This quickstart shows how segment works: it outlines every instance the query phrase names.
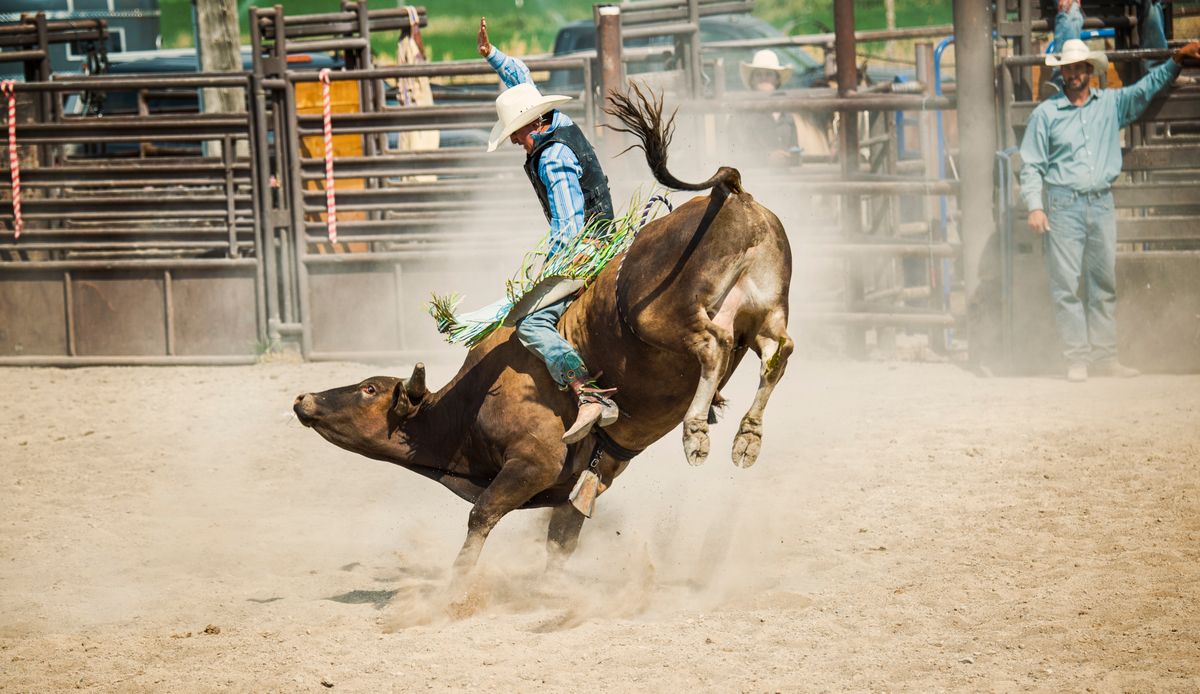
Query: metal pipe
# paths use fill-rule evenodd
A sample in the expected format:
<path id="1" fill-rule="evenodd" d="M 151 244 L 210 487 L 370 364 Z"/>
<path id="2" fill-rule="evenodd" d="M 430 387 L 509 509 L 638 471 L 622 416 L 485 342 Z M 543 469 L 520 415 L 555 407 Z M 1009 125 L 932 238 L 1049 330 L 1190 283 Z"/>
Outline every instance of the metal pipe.
<path id="1" fill-rule="evenodd" d="M 63 272 L 64 284 L 64 307 L 67 349 L 69 357 L 77 355 L 77 337 L 75 323 L 75 311 L 72 286 L 73 278 L 70 270 Z"/>
<path id="2" fill-rule="evenodd" d="M 227 259 L 195 259 L 147 258 L 143 259 L 24 261 L 20 262 L 0 262 L 0 267 L 7 271 L 18 271 L 37 272 L 51 270 L 106 270 L 127 269 L 150 270 L 166 269 L 219 270 L 234 268 L 244 268 L 253 269 L 256 260 L 249 258 Z"/>
<path id="3" fill-rule="evenodd" d="M 138 73 L 115 76 L 98 75 L 90 76 L 85 79 L 67 79 L 44 82 L 17 82 L 14 89 L 18 92 L 55 92 L 129 90 L 144 88 L 221 87 L 247 87 L 248 72 L 214 72 L 196 76 L 184 75 L 165 77 L 155 73 Z"/>
<path id="4" fill-rule="evenodd" d="M 1138 49 L 1106 51 L 1105 54 L 1111 62 L 1126 62 L 1153 59 L 1164 59 L 1169 58 L 1174 54 L 1174 50 L 1157 48 L 1153 49 Z M 1046 56 L 1041 54 L 1021 55 L 1007 57 L 1002 60 L 1003 66 L 1015 66 L 1044 65 Z"/>
<path id="5" fill-rule="evenodd" d="M 0 366 L 47 367 L 123 366 L 218 366 L 251 365 L 257 362 L 256 355 L 206 356 L 127 356 L 111 355 L 95 356 L 0 356 Z"/>
<path id="6" fill-rule="evenodd" d="M 737 48 L 762 48 L 782 46 L 824 46 L 836 42 L 836 34 L 830 33 L 772 38 L 731 40 L 707 42 L 702 45 L 705 50 L 719 50 Z M 868 42 L 937 37 L 952 32 L 952 25 L 932 25 L 934 26 L 916 27 L 888 30 L 858 31 L 854 32 L 854 37 L 857 42 Z"/>
<path id="7" fill-rule="evenodd" d="M 994 157 L 996 150 L 996 96 L 991 14 L 987 10 L 986 4 L 973 0 L 954 0 L 956 48 L 956 81 L 959 87 L 958 122 L 968 136 L 960 138 L 961 181 L 959 207 L 962 216 L 958 227 L 963 245 L 964 284 L 967 305 L 975 309 L 968 318 L 969 335 L 979 338 L 970 342 L 971 358 L 978 361 L 981 355 L 994 346 L 982 344 L 982 336 L 992 333 L 985 324 L 992 312 L 979 309 L 983 301 L 996 298 L 979 296 L 982 274 L 995 275 L 995 268 L 984 266 L 984 257 L 989 245 L 995 242 L 994 207 Z"/>
<path id="8" fill-rule="evenodd" d="M 852 0 L 834 0 L 835 44 L 838 96 L 844 99 L 855 93 L 857 84 L 856 43 L 854 33 L 854 6 Z M 857 112 L 849 109 L 839 111 L 839 152 L 843 180 L 852 178 L 857 174 L 859 152 Z M 861 199 L 855 193 L 845 193 L 840 200 L 841 231 L 844 237 L 851 238 L 862 234 Z M 850 308 L 862 300 L 864 289 L 863 266 L 850 258 L 846 261 L 845 286 L 845 301 Z M 865 356 L 865 333 L 861 328 L 851 327 L 846 334 L 847 350 L 850 356 L 858 358 Z"/>
<path id="9" fill-rule="evenodd" d="M 783 95 L 771 99 L 745 98 L 717 103 L 704 101 L 688 101 L 681 105 L 681 110 L 695 112 L 731 113 L 745 111 L 795 112 L 808 111 L 923 111 L 955 108 L 956 98 L 943 96 L 929 97 L 921 95 L 897 94 L 865 94 L 842 96 L 797 96 Z"/>
<path id="10" fill-rule="evenodd" d="M 490 66 L 478 60 L 465 60 L 398 66 L 380 66 L 371 71 L 359 70 L 334 71 L 331 75 L 331 80 L 357 80 L 374 78 L 421 77 L 477 75 L 495 74 Z M 538 71 L 560 69 L 582 68 L 582 63 L 586 58 L 575 56 L 554 58 L 531 58 L 524 61 L 531 71 Z M 311 71 L 288 71 L 286 79 L 291 82 L 315 82 L 319 80 L 318 74 Z"/>
<path id="11" fill-rule="evenodd" d="M 620 93 L 624 85 L 624 65 L 622 53 L 623 47 L 620 6 L 611 5 L 596 5 L 594 11 L 597 36 L 597 50 L 600 66 L 600 108 L 597 113 L 598 123 L 607 123 L 610 119 L 603 111 L 603 106 L 606 102 L 610 92 Z M 619 133 L 612 131 L 604 132 L 605 152 L 611 157 L 618 151 Z"/>
<path id="12" fill-rule="evenodd" d="M 165 331 L 166 353 L 172 356 L 175 354 L 175 316 L 173 300 L 172 274 L 170 269 L 163 269 L 164 295 L 164 313 Z"/>

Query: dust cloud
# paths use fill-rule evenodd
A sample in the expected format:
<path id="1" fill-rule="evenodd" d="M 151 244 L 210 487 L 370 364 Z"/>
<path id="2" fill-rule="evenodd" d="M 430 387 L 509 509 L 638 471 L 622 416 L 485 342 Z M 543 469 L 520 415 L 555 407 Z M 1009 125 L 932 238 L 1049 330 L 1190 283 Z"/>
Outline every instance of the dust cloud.
<path id="1" fill-rule="evenodd" d="M 0 423 L 0 645 L 7 686 L 17 690 L 299 689 L 330 682 L 345 690 L 505 687 L 561 691 L 602 669 L 608 690 L 687 688 L 805 690 L 812 681 L 842 689 L 1080 688 L 1102 681 L 1117 689 L 1188 689 L 1200 676 L 1194 657 L 1200 557 L 1195 547 L 1200 451 L 1194 425 L 1200 402 L 1198 378 L 1154 376 L 1071 385 L 1052 379 L 978 379 L 950 365 L 793 360 L 766 413 L 762 456 L 751 470 L 735 469 L 728 456 L 736 421 L 754 393 L 754 368 L 742 368 L 728 388 L 729 418 L 715 426 L 712 455 L 702 468 L 687 466 L 676 431 L 648 450 L 602 496 L 562 577 L 545 576 L 545 511 L 515 511 L 492 532 L 472 580 L 452 587 L 448 570 L 465 535 L 468 505 L 440 486 L 401 468 L 339 450 L 287 416 L 296 393 L 350 383 L 381 369 L 359 364 L 266 363 L 248 368 L 0 369 L 0 388 L 19 404 Z M 433 365 L 430 386 L 446 382 L 455 365 Z"/>

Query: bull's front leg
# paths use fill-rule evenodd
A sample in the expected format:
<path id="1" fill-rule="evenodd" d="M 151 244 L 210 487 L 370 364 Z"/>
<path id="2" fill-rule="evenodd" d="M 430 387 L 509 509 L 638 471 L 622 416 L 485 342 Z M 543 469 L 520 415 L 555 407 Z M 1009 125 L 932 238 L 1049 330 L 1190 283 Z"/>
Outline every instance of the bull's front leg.
<path id="1" fill-rule="evenodd" d="M 478 498 L 469 515 L 467 536 L 453 566 L 456 579 L 463 577 L 474 568 L 488 536 L 499 520 L 509 512 L 521 507 L 535 495 L 551 486 L 556 480 L 562 468 L 562 461 L 565 456 L 562 445 L 545 447 L 558 451 L 533 450 L 511 453 L 497 476 Z"/>

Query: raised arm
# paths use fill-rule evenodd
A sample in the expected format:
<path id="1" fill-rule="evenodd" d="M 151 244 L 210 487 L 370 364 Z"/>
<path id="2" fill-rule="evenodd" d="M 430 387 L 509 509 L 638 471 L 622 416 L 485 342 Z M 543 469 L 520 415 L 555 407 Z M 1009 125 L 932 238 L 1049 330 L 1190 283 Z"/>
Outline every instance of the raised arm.
<path id="1" fill-rule="evenodd" d="M 490 43 L 487 32 L 486 17 L 481 17 L 480 26 L 477 38 L 477 49 L 480 54 L 499 75 L 506 88 L 510 88 L 518 84 L 532 81 L 529 69 L 521 60 L 506 55 Z"/>
<path id="2" fill-rule="evenodd" d="M 1200 41 L 1194 41 L 1174 52 L 1171 59 L 1156 67 L 1133 85 L 1117 90 L 1117 106 L 1121 126 L 1123 127 L 1137 120 L 1142 114 L 1154 96 L 1179 75 L 1183 59 L 1187 57 L 1200 60 Z"/>

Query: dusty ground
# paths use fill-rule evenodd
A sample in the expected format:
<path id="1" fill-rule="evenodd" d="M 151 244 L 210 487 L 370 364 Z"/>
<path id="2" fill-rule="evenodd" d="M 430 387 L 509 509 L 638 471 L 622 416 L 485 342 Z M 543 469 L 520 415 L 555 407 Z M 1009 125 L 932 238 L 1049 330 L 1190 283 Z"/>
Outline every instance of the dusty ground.
<path id="1" fill-rule="evenodd" d="M 0 690 L 36 692 L 78 688 L 118 691 L 325 691 L 448 690 L 523 691 L 872 691 L 999 690 L 1198 691 L 1200 684 L 1200 377 L 1157 376 L 1073 385 L 1054 379 L 979 379 L 947 364 L 795 362 L 768 412 L 764 455 L 752 470 L 736 470 L 727 459 L 734 418 L 718 426 L 712 459 L 701 469 L 686 466 L 676 434 L 650 449 L 603 498 L 562 585 L 541 578 L 543 512 L 521 512 L 506 519 L 490 540 L 469 608 L 448 614 L 439 607 L 447 568 L 462 538 L 468 506 L 440 487 L 404 470 L 341 452 L 287 416 L 294 394 L 353 382 L 379 369 L 357 365 L 268 364 L 245 368 L 0 370 Z M 749 402 L 748 368 L 730 390 L 734 416 Z M 435 385 L 449 376 L 445 367 L 430 370 Z"/>

